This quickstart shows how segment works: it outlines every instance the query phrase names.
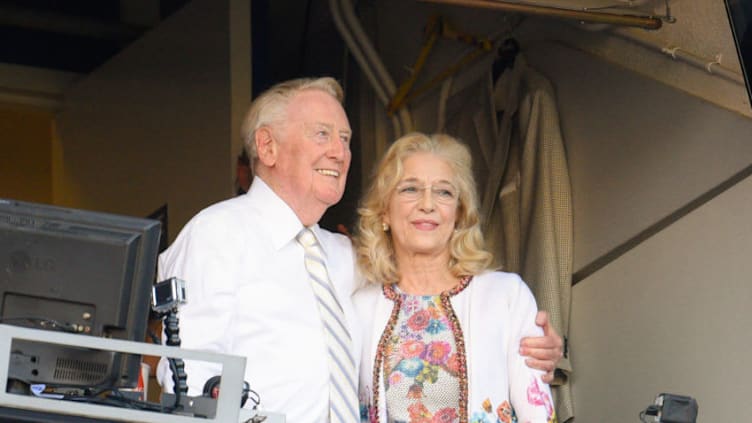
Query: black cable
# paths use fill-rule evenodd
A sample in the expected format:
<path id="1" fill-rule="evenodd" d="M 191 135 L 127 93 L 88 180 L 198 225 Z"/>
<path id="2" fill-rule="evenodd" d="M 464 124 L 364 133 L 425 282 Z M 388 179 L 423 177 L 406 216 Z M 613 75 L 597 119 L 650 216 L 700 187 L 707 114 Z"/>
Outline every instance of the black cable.
<path id="1" fill-rule="evenodd" d="M 248 389 L 244 389 L 242 393 L 245 395 L 247 394 L 249 396 L 247 397 L 253 404 L 252 410 L 256 410 L 261 401 L 260 399 L 260 395 L 255 391 L 253 389 L 247 388 Z"/>
<path id="2" fill-rule="evenodd" d="M 72 323 L 64 322 L 48 318 L 34 317 L 28 316 L 30 317 L 14 317 L 0 318 L 0 323 L 21 322 L 27 322 L 39 327 L 50 330 L 55 330 L 70 333 L 80 333 L 84 332 L 83 327 Z"/>
<path id="3" fill-rule="evenodd" d="M 162 412 L 163 408 L 158 404 L 126 397 L 116 388 L 106 388 L 94 390 L 93 391 L 89 388 L 81 388 L 62 385 L 51 386 L 45 385 L 46 389 L 51 387 L 52 391 L 44 390 L 49 393 L 54 393 L 60 395 L 59 400 L 75 402 L 135 409 L 158 412 Z M 83 389 L 83 393 L 80 394 L 72 392 Z M 67 389 L 71 391 L 64 393 L 60 391 Z"/>
<path id="4" fill-rule="evenodd" d="M 86 395 L 65 395 L 62 400 L 118 407 L 157 412 L 162 412 L 163 408 L 158 404 L 126 397 L 118 389 L 112 389 L 105 391 L 100 391 L 99 393 Z M 106 392 L 110 392 L 104 397 L 100 397 Z"/>
<path id="5" fill-rule="evenodd" d="M 58 390 L 69 389 L 69 390 L 82 389 L 87 391 L 93 388 L 97 388 L 98 390 L 94 395 L 114 389 L 112 385 L 107 384 L 95 385 L 91 385 L 86 387 L 78 386 L 72 386 L 67 384 L 57 383 L 42 383 L 18 377 L 10 378 L 7 381 L 16 381 L 26 385 L 29 390 L 32 385 L 43 385 L 46 391 L 47 389 L 57 393 Z"/>

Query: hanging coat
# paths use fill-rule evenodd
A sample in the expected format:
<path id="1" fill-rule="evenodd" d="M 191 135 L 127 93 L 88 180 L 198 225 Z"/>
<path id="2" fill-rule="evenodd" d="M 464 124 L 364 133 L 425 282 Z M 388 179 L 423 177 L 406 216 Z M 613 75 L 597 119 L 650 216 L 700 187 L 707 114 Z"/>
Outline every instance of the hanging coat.
<path id="1" fill-rule="evenodd" d="M 508 69 L 492 84 L 491 71 L 487 61 L 479 63 L 488 70 L 472 80 L 458 76 L 445 84 L 439 110 L 448 112 L 439 118 L 440 128 L 468 143 L 473 151 L 476 164 L 486 169 L 488 177 L 480 181 L 481 211 L 487 244 L 505 271 L 519 273 L 534 293 L 540 309 L 548 311 L 552 325 L 565 340 L 568 334 L 571 298 L 572 250 L 572 213 L 570 181 L 553 88 L 546 78 L 528 66 L 523 56 L 519 53 L 512 68 Z M 552 386 L 556 398 L 558 421 L 565 422 L 574 416 L 569 379 L 571 367 L 568 355 L 559 362 L 556 379 Z M 463 113 L 448 113 L 454 110 L 463 110 Z M 489 141 L 489 127 L 493 138 Z M 469 104 L 479 106 L 474 109 Z"/>

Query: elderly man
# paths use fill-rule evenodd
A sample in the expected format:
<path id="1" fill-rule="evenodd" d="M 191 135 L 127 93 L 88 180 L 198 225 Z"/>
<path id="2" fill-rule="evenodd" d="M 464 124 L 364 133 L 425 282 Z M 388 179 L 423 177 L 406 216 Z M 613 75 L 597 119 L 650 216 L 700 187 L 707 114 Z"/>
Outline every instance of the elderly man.
<path id="1" fill-rule="evenodd" d="M 326 210 L 341 199 L 351 159 L 350 145 L 352 132 L 342 104 L 342 88 L 331 78 L 293 80 L 278 84 L 260 95 L 252 104 L 244 122 L 243 131 L 255 177 L 247 194 L 215 204 L 197 214 L 183 229 L 172 246 L 159 257 L 159 278 L 176 277 L 186 280 L 188 303 L 179 310 L 182 347 L 238 355 L 247 357 L 245 379 L 260 396 L 263 409 L 286 414 L 288 422 L 357 422 L 359 415 L 355 387 L 361 341 L 350 296 L 357 286 L 351 243 L 347 237 L 324 230 L 317 223 Z M 522 352 L 529 352 L 534 366 L 550 372 L 561 354 L 561 339 L 549 329 L 544 315 L 541 321 L 547 336 L 527 340 Z M 221 372 L 211 363 L 185 361 L 189 395 L 199 395 L 206 380 Z M 163 358 L 157 376 L 167 390 L 172 389 L 171 371 Z"/>

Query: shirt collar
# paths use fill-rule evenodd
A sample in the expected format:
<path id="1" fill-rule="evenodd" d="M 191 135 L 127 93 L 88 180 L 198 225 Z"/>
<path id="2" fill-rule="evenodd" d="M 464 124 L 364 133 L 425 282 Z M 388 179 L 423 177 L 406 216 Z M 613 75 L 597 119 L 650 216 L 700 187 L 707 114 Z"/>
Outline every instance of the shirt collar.
<path id="1" fill-rule="evenodd" d="M 259 176 L 255 176 L 246 196 L 255 206 L 259 210 L 259 214 L 263 222 L 265 222 L 264 226 L 268 228 L 273 247 L 278 250 L 285 246 L 288 242 L 296 242 L 295 237 L 304 227 L 297 216 L 294 212 Z M 323 229 L 317 223 L 309 227 L 318 241 L 325 256 L 327 255 L 326 248 L 322 240 Z"/>

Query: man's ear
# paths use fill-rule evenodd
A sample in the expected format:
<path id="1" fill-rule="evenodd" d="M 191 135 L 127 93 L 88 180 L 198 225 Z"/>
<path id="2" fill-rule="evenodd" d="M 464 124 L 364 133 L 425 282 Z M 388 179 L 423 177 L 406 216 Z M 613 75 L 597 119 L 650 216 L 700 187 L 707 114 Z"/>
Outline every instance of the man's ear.
<path id="1" fill-rule="evenodd" d="M 256 148 L 259 160 L 265 167 L 272 167 L 276 163 L 278 150 L 278 146 L 276 141 L 272 134 L 271 128 L 267 127 L 261 127 L 255 131 L 255 140 Z"/>

